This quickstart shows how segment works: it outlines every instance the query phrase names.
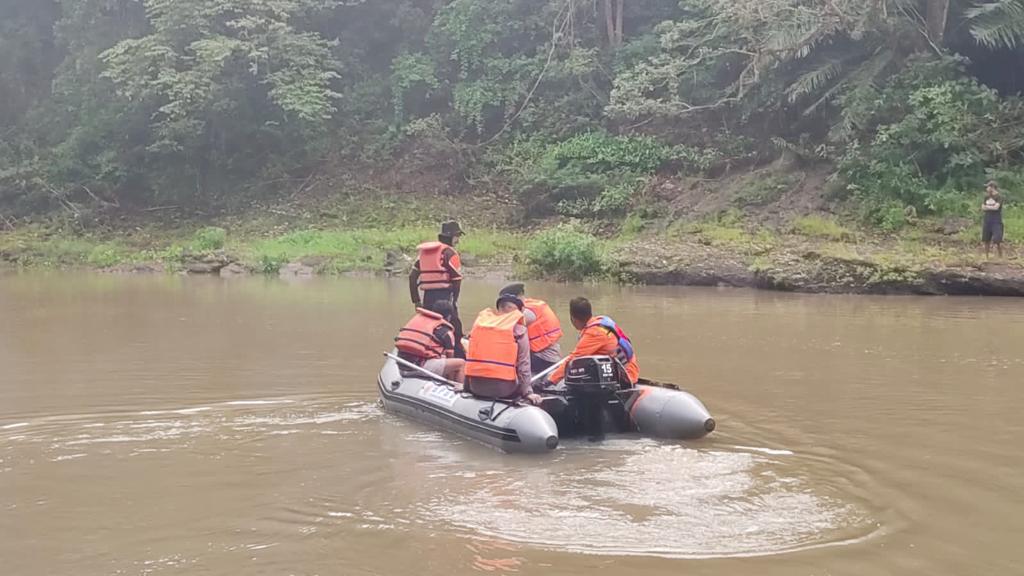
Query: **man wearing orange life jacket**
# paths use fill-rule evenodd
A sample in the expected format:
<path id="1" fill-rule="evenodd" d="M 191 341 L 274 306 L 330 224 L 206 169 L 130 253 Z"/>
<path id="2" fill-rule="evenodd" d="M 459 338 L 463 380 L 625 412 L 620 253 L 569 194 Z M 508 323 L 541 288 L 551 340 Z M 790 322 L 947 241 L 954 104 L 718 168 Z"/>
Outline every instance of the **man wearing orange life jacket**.
<path id="1" fill-rule="evenodd" d="M 470 333 L 466 364 L 466 383 L 469 390 L 478 397 L 513 400 L 524 400 L 533 404 L 539 404 L 541 400 L 539 395 L 532 393 L 528 335 L 522 312 L 523 302 L 515 295 L 501 294 L 496 304 L 496 310 L 488 308 L 480 312 Z"/>
<path id="2" fill-rule="evenodd" d="M 451 322 L 455 330 L 455 355 L 462 359 L 466 356 L 462 344 L 463 328 L 458 309 L 458 303 L 462 281 L 460 256 L 455 248 L 464 232 L 456 221 L 442 223 L 437 242 L 427 242 L 418 246 L 418 257 L 409 274 L 409 287 L 411 299 L 416 308 L 427 307 L 438 301 L 449 301 L 453 309 Z"/>
<path id="3" fill-rule="evenodd" d="M 416 314 L 399 332 L 395 340 L 399 357 L 428 371 L 458 383 L 463 383 L 465 378 L 465 360 L 454 358 L 454 328 L 449 321 L 453 309 L 449 302 L 442 300 L 433 303 L 432 310 L 418 308 Z"/>
<path id="4" fill-rule="evenodd" d="M 564 378 L 565 367 L 577 356 L 604 355 L 617 358 L 624 367 L 631 384 L 636 384 L 639 378 L 639 368 L 635 351 L 630 340 L 616 323 L 608 317 L 593 316 L 591 304 L 586 298 L 579 297 L 572 300 L 570 304 L 570 315 L 573 326 L 581 332 L 575 349 L 569 356 L 565 364 L 556 369 L 549 377 L 550 382 L 558 382 Z"/>
<path id="5" fill-rule="evenodd" d="M 525 297 L 525 285 L 521 283 L 514 283 L 503 288 L 499 294 L 511 294 L 521 299 L 524 305 L 523 312 L 528 332 L 531 354 L 531 369 L 533 373 L 539 373 L 557 363 L 562 357 L 559 341 L 563 334 L 559 319 L 548 304 L 542 300 Z"/>

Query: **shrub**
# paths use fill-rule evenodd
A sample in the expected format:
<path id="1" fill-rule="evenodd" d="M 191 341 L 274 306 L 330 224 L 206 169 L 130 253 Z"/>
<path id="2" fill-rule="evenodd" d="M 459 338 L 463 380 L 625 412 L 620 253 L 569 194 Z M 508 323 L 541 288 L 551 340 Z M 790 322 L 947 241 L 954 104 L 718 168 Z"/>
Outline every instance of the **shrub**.
<path id="1" fill-rule="evenodd" d="M 759 174 L 755 174 L 745 180 L 743 188 L 736 194 L 735 203 L 739 207 L 756 206 L 761 206 L 778 201 L 784 194 L 792 189 L 798 182 L 797 176 L 792 174 L 783 175 L 779 174 L 773 174 L 765 176 Z"/>
<path id="2" fill-rule="evenodd" d="M 122 262 L 127 258 L 126 251 L 120 247 L 109 244 L 99 244 L 92 249 L 86 258 L 86 261 L 89 265 L 103 268 L 107 268 L 118 264 Z"/>
<path id="3" fill-rule="evenodd" d="M 227 233 L 223 228 L 215 227 L 206 227 L 197 231 L 194 235 L 192 241 L 191 246 L 195 251 L 206 252 L 222 249 L 226 243 Z"/>
<path id="4" fill-rule="evenodd" d="M 529 244 L 526 258 L 528 266 L 539 274 L 576 280 L 601 275 L 605 270 L 605 266 L 601 242 L 593 236 L 566 225 L 564 225 L 539 233 Z"/>
<path id="5" fill-rule="evenodd" d="M 953 58 L 917 59 L 881 87 L 867 86 L 854 91 L 842 100 L 843 119 L 835 135 L 846 147 L 839 166 L 849 193 L 861 206 L 861 213 L 868 221 L 895 230 L 907 223 L 904 211 L 925 214 L 962 209 L 960 204 L 948 191 L 980 187 L 986 177 L 985 168 L 1021 159 L 1023 144 L 1014 128 L 1024 120 L 1024 102 L 1016 98 L 1000 98 L 996 93 L 965 74 L 962 61 Z"/>
<path id="6" fill-rule="evenodd" d="M 645 179 L 670 162 L 686 158 L 695 163 L 711 161 L 701 158 L 698 152 L 687 149 L 675 149 L 649 137 L 614 136 L 601 132 L 590 132 L 557 142 L 547 142 L 537 139 L 518 140 L 490 159 L 495 171 L 507 178 L 530 212 L 544 214 L 553 211 L 565 216 L 591 218 L 624 214 L 632 203 L 635 192 L 643 186 Z"/>

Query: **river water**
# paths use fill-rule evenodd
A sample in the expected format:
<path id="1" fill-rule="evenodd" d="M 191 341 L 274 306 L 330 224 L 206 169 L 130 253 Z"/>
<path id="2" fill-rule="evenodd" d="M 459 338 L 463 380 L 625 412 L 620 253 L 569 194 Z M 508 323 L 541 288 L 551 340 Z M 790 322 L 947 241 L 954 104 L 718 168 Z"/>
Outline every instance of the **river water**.
<path id="1" fill-rule="evenodd" d="M 412 312 L 404 282 L 366 279 L 304 281 L 8 273 L 0 278 L 0 569 L 3 575 L 212 574 L 447 575 L 472 573 L 702 575 L 1024 574 L 1024 349 L 1024 304 L 1008 299 L 810 296 L 731 290 L 531 284 L 531 294 L 548 299 L 564 319 L 568 299 L 584 293 L 632 334 L 645 376 L 678 382 L 701 398 L 720 424 L 716 433 L 688 444 L 621 437 L 598 444 L 567 442 L 549 456 L 508 456 L 384 413 L 376 405 L 375 376 L 396 329 Z M 491 302 L 499 284 L 476 282 L 465 288 L 463 318 Z"/>

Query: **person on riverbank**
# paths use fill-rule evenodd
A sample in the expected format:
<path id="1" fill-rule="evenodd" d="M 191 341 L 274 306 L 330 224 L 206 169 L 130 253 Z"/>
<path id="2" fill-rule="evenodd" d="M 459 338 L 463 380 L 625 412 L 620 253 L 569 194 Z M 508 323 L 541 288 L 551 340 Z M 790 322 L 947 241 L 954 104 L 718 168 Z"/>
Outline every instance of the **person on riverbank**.
<path id="1" fill-rule="evenodd" d="M 598 355 L 604 355 L 618 359 L 623 366 L 631 384 L 636 384 L 639 378 L 639 367 L 635 351 L 631 341 L 618 325 L 609 317 L 593 315 L 591 302 L 583 297 L 577 297 L 570 302 L 570 316 L 572 324 L 580 333 L 577 345 L 564 364 L 558 367 L 549 377 L 550 382 L 558 382 L 564 378 L 565 369 L 575 357 Z"/>
<path id="2" fill-rule="evenodd" d="M 990 257 L 991 245 L 995 243 L 998 257 L 1002 258 L 1002 245 L 1004 229 L 1002 215 L 1003 204 L 997 182 L 990 180 L 986 185 L 986 197 L 982 205 L 983 218 L 982 229 L 982 238 L 985 248 L 986 259 Z"/>
<path id="3" fill-rule="evenodd" d="M 443 222 L 437 242 L 426 242 L 417 247 L 418 257 L 409 273 L 409 287 L 411 299 L 416 308 L 431 308 L 434 302 L 447 301 L 451 303 L 452 313 L 450 320 L 455 330 L 455 355 L 459 358 L 465 358 L 465 351 L 462 344 L 463 326 L 459 315 L 458 304 L 462 280 L 460 255 L 455 248 L 464 232 L 457 221 Z"/>
<path id="4" fill-rule="evenodd" d="M 501 294 L 494 309 L 488 308 L 480 312 L 470 332 L 466 363 L 466 383 L 469 390 L 477 397 L 512 400 L 524 400 L 535 405 L 541 402 L 540 396 L 532 392 L 529 342 L 523 312 L 524 304 L 516 295 Z"/>
<path id="5" fill-rule="evenodd" d="M 395 339 L 399 357 L 430 372 L 461 384 L 465 379 L 465 360 L 454 357 L 455 343 L 455 329 L 450 321 L 453 311 L 451 303 L 445 300 L 437 300 L 432 303 L 431 309 L 417 308 L 416 314 L 399 332 Z"/>
<path id="6" fill-rule="evenodd" d="M 528 332 L 530 351 L 531 369 L 533 373 L 540 373 L 561 360 L 561 352 L 559 341 L 563 334 L 559 319 L 546 302 L 542 300 L 531 298 L 525 296 L 525 285 L 521 283 L 515 283 L 502 288 L 500 294 L 511 294 L 521 299 L 524 305 L 523 312 Z"/>

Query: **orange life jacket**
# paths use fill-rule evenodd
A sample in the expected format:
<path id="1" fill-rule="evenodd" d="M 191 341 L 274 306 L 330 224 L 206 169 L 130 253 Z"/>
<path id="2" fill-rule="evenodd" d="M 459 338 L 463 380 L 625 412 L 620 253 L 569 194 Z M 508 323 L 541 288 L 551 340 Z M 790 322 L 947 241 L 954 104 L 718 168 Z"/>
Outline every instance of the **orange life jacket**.
<path id="1" fill-rule="evenodd" d="M 454 253 L 449 262 L 456 272 L 454 276 L 444 264 L 444 256 L 445 248 L 452 248 L 441 242 L 426 242 L 417 247 L 419 252 L 418 259 L 420 273 L 418 283 L 418 287 L 423 290 L 449 289 L 453 282 L 462 279 L 460 272 L 460 260 L 457 252 Z"/>
<path id="2" fill-rule="evenodd" d="M 535 353 L 545 349 L 558 342 L 563 335 L 559 320 L 548 304 L 540 299 L 523 298 L 525 308 L 531 311 L 536 316 L 536 320 L 527 326 L 531 352 Z"/>
<path id="3" fill-rule="evenodd" d="M 397 349 L 401 352 L 414 357 L 425 359 L 433 359 L 447 356 L 451 357 L 455 353 L 450 349 L 446 349 L 445 345 L 435 336 L 434 331 L 440 326 L 448 327 L 454 336 L 454 327 L 440 315 L 434 312 L 417 307 L 417 314 L 400 330 L 398 335 L 395 339 Z"/>
<path id="4" fill-rule="evenodd" d="M 470 333 L 466 362 L 466 375 L 468 376 L 510 381 L 516 381 L 516 365 L 518 357 L 518 346 L 514 332 L 516 326 L 524 323 L 523 313 L 516 311 L 502 314 L 489 308 L 480 312 Z"/>
<path id="5" fill-rule="evenodd" d="M 615 351 L 614 356 L 624 365 L 631 361 L 635 355 L 633 346 L 631 340 L 619 326 L 610 318 L 606 316 L 596 316 L 585 326 L 584 330 L 594 327 L 599 327 L 607 331 L 617 338 L 617 347 Z"/>

